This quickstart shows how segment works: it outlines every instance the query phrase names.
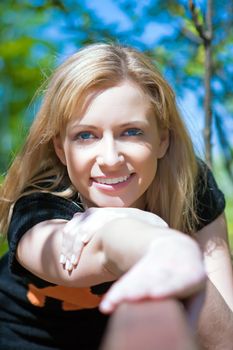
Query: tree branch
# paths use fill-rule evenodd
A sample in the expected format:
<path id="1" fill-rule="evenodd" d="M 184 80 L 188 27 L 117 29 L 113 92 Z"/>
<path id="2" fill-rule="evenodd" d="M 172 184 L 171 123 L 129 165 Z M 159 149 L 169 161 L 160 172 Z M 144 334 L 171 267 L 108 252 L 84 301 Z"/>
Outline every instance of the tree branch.
<path id="1" fill-rule="evenodd" d="M 194 25 L 201 39 L 202 39 L 205 51 L 205 75 L 204 79 L 205 91 L 204 107 L 205 111 L 205 123 L 204 136 L 205 146 L 206 160 L 207 164 L 211 167 L 212 163 L 211 143 L 212 135 L 212 93 L 211 88 L 212 66 L 212 40 L 213 36 L 212 25 L 212 0 L 207 0 L 207 9 L 205 19 L 203 16 L 203 24 L 201 24 L 198 18 L 198 12 L 193 0 L 189 0 L 189 6 Z"/>
<path id="2" fill-rule="evenodd" d="M 199 21 L 197 13 L 197 9 L 193 1 L 194 0 L 189 0 L 189 7 L 191 14 L 194 25 L 200 37 L 203 41 L 204 43 L 207 40 L 206 33 L 203 26 Z"/>

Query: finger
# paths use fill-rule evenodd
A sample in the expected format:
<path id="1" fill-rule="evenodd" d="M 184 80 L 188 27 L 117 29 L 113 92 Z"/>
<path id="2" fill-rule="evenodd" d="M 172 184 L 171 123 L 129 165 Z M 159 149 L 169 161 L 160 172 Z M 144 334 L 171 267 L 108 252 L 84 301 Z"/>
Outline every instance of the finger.
<path id="1" fill-rule="evenodd" d="M 69 261 L 71 260 L 67 259 L 65 265 L 65 270 L 69 271 L 69 272 L 73 270 L 73 264 Z"/>
<path id="2" fill-rule="evenodd" d="M 81 239 L 81 240 L 83 244 L 87 244 L 92 238 L 94 235 L 94 231 L 92 231 L 86 232 L 86 230 L 83 234 L 82 238 Z"/>
<path id="3" fill-rule="evenodd" d="M 70 258 L 71 256 L 72 249 L 74 237 L 70 234 L 67 234 L 69 233 L 63 231 L 62 236 L 61 253 L 60 257 L 60 261 L 61 263 L 65 263 L 66 258 Z"/>
<path id="4" fill-rule="evenodd" d="M 61 252 L 59 259 L 59 263 L 61 264 L 65 264 L 66 260 L 66 258 L 64 254 L 62 253 Z"/>
<path id="5" fill-rule="evenodd" d="M 113 294 L 111 296 L 107 295 L 103 298 L 99 306 L 99 309 L 102 313 L 109 314 L 115 311 L 118 306 L 122 303 L 126 301 L 129 302 L 133 302 L 145 299 L 144 294 L 140 295 L 139 294 L 135 294 L 133 290 L 130 289 L 130 290 L 124 292 L 122 291 L 121 291 L 116 298 Z"/>
<path id="6" fill-rule="evenodd" d="M 112 313 L 115 309 L 115 305 L 111 303 L 108 299 L 103 299 L 99 305 L 99 308 L 100 312 L 105 313 L 103 314 L 108 314 Z"/>
<path id="7" fill-rule="evenodd" d="M 76 255 L 74 254 L 72 254 L 71 259 L 71 264 L 75 266 L 78 264 L 78 259 Z"/>
<path id="8" fill-rule="evenodd" d="M 82 215 L 78 214 L 80 215 L 76 215 L 75 219 L 70 220 L 65 226 L 63 230 L 62 238 L 62 242 L 60 259 L 60 263 L 62 264 L 66 264 L 66 260 L 69 259 L 70 262 L 73 254 L 73 243 L 75 239 L 75 238 L 79 233 L 79 228 L 78 224 L 80 221 L 80 216 Z"/>
<path id="9" fill-rule="evenodd" d="M 72 244 L 68 244 L 70 245 L 63 246 L 62 253 L 61 251 L 60 258 L 60 263 L 64 265 L 65 265 L 67 260 L 69 261 L 71 260 L 72 252 Z"/>
<path id="10" fill-rule="evenodd" d="M 129 295 L 133 293 L 130 292 L 130 287 L 128 283 L 124 283 L 124 275 L 122 278 L 114 283 L 105 295 L 102 300 L 99 306 L 100 311 L 107 314 L 112 313 L 117 307 L 120 303 L 124 301 L 129 299 Z"/>
<path id="11" fill-rule="evenodd" d="M 75 267 L 78 264 L 80 257 L 84 247 L 84 243 L 82 241 L 82 237 L 78 235 L 75 240 L 73 245 L 71 258 L 71 262 Z"/>
<path id="12" fill-rule="evenodd" d="M 64 233 L 67 234 L 73 234 L 71 233 L 75 232 L 75 228 L 76 228 L 78 223 L 81 221 L 83 213 L 76 213 L 71 220 L 67 222 L 63 230 Z"/>
<path id="13" fill-rule="evenodd" d="M 112 295 L 107 293 L 104 297 L 99 305 L 99 309 L 102 313 L 107 314 L 109 314 L 113 312 L 119 304 L 120 303 L 120 299 L 114 299 Z M 123 297 L 121 300 L 123 301 Z"/>

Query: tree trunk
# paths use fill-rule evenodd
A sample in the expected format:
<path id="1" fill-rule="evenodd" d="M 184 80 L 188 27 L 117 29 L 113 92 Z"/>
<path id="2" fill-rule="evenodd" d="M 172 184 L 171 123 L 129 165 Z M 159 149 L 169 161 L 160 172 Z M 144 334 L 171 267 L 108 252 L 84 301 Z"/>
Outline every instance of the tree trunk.
<path id="1" fill-rule="evenodd" d="M 212 119 L 213 121 L 212 112 L 212 98 L 211 87 L 212 65 L 212 56 L 211 52 L 212 38 L 212 0 L 208 0 L 207 2 L 206 23 L 206 27 L 204 40 L 205 56 L 205 97 L 204 101 L 205 119 L 204 135 L 205 149 L 206 162 L 211 168 L 212 162 L 212 152 L 211 154 L 212 146 Z"/>

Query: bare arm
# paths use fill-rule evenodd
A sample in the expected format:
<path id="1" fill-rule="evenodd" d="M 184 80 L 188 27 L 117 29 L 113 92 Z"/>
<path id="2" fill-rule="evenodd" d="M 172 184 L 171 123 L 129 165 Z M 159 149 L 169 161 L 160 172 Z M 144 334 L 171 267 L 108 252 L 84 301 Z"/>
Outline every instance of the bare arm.
<path id="1" fill-rule="evenodd" d="M 225 302 L 223 298 L 211 281 L 207 281 L 206 296 L 204 304 L 202 310 L 200 314 L 198 325 L 198 334 L 200 341 L 201 346 L 201 350 L 228 350 L 232 349 L 233 343 L 233 314 Z"/>
<path id="2" fill-rule="evenodd" d="M 83 250 L 78 266 L 70 273 L 63 268 L 58 262 L 61 243 L 62 229 L 65 225 L 65 221 L 57 220 L 40 223 L 27 232 L 21 240 L 18 249 L 18 261 L 26 268 L 36 275 L 51 282 L 68 286 L 83 287 L 117 279 L 129 270 L 137 278 L 127 274 L 130 279 L 132 277 L 132 282 L 137 282 L 137 286 L 130 291 L 130 297 L 137 298 L 152 297 L 152 298 L 172 296 L 177 297 L 185 297 L 197 292 L 203 285 L 205 277 L 200 250 L 194 240 L 183 234 L 165 227 L 158 227 L 134 218 L 115 219 L 100 228 Z M 126 297 L 125 288 L 121 289 L 120 293 L 112 291 L 108 304 L 108 311 L 110 311 Z"/>
<path id="3" fill-rule="evenodd" d="M 208 277 L 212 283 L 218 290 L 231 310 L 233 311 L 233 276 L 232 265 L 228 241 L 227 234 L 227 229 L 224 215 L 221 215 L 213 222 L 205 227 L 200 231 L 196 233 L 196 238 L 203 252 L 204 256 L 205 264 Z"/>
<path id="4" fill-rule="evenodd" d="M 138 303 L 123 303 L 112 316 L 108 324 L 107 330 L 100 350 L 142 350 L 156 349 L 163 350 L 201 350 L 197 345 L 193 335 L 188 326 L 184 309 L 179 301 L 171 299 L 157 301 L 151 300 L 144 300 Z"/>
<path id="5" fill-rule="evenodd" d="M 205 263 L 208 277 L 206 300 L 203 307 L 199 324 L 199 333 L 202 343 L 204 349 L 216 350 L 215 349 L 227 350 L 232 348 L 233 340 L 233 312 L 233 279 L 232 266 L 229 249 L 225 219 L 224 215 L 221 215 L 213 222 L 205 227 L 195 235 L 204 254 Z"/>
<path id="6" fill-rule="evenodd" d="M 142 223 L 135 219 L 127 221 L 122 228 L 122 219 L 119 220 L 114 220 L 114 230 L 111 230 L 111 225 L 106 225 L 99 229 L 91 241 L 84 247 L 78 266 L 72 273 L 68 273 L 59 263 L 59 255 L 61 250 L 62 238 L 62 230 L 67 221 L 61 220 L 57 220 L 45 221 L 36 225 L 26 233 L 20 240 L 17 251 L 17 258 L 21 265 L 39 277 L 50 282 L 63 285 L 80 287 L 92 285 L 116 279 L 124 272 L 128 270 L 137 260 L 141 258 L 150 244 L 160 233 L 151 224 Z M 167 234 L 171 234 L 170 229 L 165 229 L 162 233 Z M 119 230 L 116 226 L 120 225 Z"/>

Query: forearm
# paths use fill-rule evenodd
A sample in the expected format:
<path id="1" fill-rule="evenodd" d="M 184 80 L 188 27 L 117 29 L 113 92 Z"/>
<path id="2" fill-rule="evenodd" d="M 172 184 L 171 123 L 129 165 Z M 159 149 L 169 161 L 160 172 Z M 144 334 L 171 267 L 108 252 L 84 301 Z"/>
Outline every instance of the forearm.
<path id="1" fill-rule="evenodd" d="M 174 231 L 168 228 L 156 228 L 150 224 L 146 224 L 142 222 L 126 218 L 126 219 L 115 220 L 111 223 L 106 224 L 102 233 L 102 247 L 105 258 L 105 268 L 116 276 L 120 277 L 124 273 L 130 269 L 148 250 L 152 242 L 159 238 L 174 235 Z"/>
<path id="2" fill-rule="evenodd" d="M 205 302 L 201 312 L 198 328 L 198 333 L 202 350 L 227 350 L 232 349 L 233 339 L 233 313 L 229 308 L 220 294 L 212 283 L 209 280 L 207 283 L 207 288 Z"/>
<path id="3" fill-rule="evenodd" d="M 88 286 L 116 279 L 129 269 L 146 251 L 150 243 L 159 233 L 155 227 L 151 225 L 139 222 L 139 220 L 117 219 L 112 222 L 105 225 L 97 231 L 93 238 L 83 249 L 77 268 L 70 273 L 63 268 L 59 261 L 59 255 L 61 251 L 62 235 L 62 230 L 65 224 L 63 220 L 54 220 L 40 223 L 27 232 L 22 238 L 19 244 L 17 257 L 19 262 L 27 269 L 39 277 L 52 283 L 78 287 Z"/>
<path id="4" fill-rule="evenodd" d="M 174 350 L 200 350 L 197 346 L 192 333 L 187 323 L 186 316 L 180 302 L 174 299 L 163 300 L 143 300 L 139 302 L 129 303 L 125 302 L 120 305 L 114 313 L 109 321 L 107 329 L 100 350 L 114 350 L 118 349 L 125 350 L 147 349 Z"/>
<path id="5" fill-rule="evenodd" d="M 165 283 L 155 283 L 159 289 L 158 293 L 167 294 L 180 297 L 190 295 L 201 287 L 204 277 L 200 251 L 196 243 L 187 236 L 166 227 L 162 228 L 135 219 L 121 218 L 113 220 L 99 228 L 92 239 L 83 249 L 78 265 L 71 273 L 64 269 L 63 265 L 59 264 L 59 255 L 61 251 L 62 233 L 65 223 L 57 221 L 44 222 L 37 225 L 26 233 L 20 242 L 18 249 L 18 260 L 24 267 L 39 277 L 53 283 L 66 286 L 85 287 L 115 280 L 133 267 L 143 256 L 152 258 L 154 263 L 150 263 L 156 281 L 164 281 L 164 276 L 169 275 L 169 286 Z M 192 278 L 189 277 L 192 270 Z M 186 284 L 183 277 L 185 276 Z"/>
<path id="6" fill-rule="evenodd" d="M 62 245 L 62 230 L 64 229 L 66 222 L 61 220 L 49 220 L 38 224 L 24 234 L 18 245 L 17 252 L 17 259 L 21 265 L 32 273 L 40 278 L 59 285 L 78 287 L 84 287 L 104 282 L 112 278 L 107 271 L 103 271 L 104 267 L 103 266 L 104 256 L 100 246 L 100 239 L 98 234 L 96 234 L 94 239 L 83 249 L 82 256 L 76 269 L 71 273 L 64 269 L 63 265 L 59 263 L 59 259 Z"/>

